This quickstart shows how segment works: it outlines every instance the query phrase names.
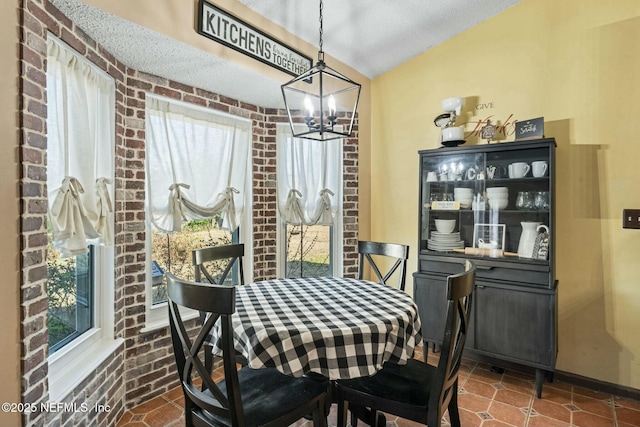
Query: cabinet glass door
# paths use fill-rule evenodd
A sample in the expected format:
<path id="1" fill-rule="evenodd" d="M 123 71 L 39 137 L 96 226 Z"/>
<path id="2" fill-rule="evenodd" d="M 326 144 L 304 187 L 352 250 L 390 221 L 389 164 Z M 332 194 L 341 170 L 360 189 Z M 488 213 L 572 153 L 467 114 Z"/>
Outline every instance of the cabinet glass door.
<path id="1" fill-rule="evenodd" d="M 432 254 L 456 254 L 498 258 L 539 263 L 549 263 L 549 234 L 552 218 L 552 193 L 550 173 L 551 163 L 549 145 L 534 145 L 529 148 L 485 149 L 458 150 L 450 154 L 434 152 L 421 158 L 421 211 L 420 250 Z"/>

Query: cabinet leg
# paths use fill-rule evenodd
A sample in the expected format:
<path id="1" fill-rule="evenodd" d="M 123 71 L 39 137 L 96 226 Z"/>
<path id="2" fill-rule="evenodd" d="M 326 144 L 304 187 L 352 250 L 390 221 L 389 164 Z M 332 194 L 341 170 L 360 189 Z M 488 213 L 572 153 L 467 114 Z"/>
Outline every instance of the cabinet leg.
<path id="1" fill-rule="evenodd" d="M 491 366 L 490 369 L 491 371 L 499 374 L 503 374 L 505 371 L 505 369 L 497 366 Z"/>
<path id="2" fill-rule="evenodd" d="M 544 376 L 544 373 L 542 369 L 537 368 L 535 372 L 536 376 L 536 393 L 538 398 L 541 398 L 542 389 Z"/>
<path id="3" fill-rule="evenodd" d="M 553 383 L 554 377 L 554 372 L 552 371 L 547 371 L 546 375 L 547 377 L 547 382 L 552 383 Z"/>

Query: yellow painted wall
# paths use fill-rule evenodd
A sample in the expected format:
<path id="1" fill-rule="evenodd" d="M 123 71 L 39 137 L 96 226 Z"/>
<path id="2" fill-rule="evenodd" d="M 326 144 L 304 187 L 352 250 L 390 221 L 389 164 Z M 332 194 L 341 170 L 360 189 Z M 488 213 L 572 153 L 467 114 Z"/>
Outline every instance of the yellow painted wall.
<path id="1" fill-rule="evenodd" d="M 21 402 L 20 389 L 20 332 L 19 327 L 20 315 L 19 294 L 20 286 L 20 263 L 19 205 L 18 126 L 18 118 L 17 114 L 19 102 L 18 96 L 19 72 L 18 58 L 19 40 L 19 19 L 18 0 L 0 2 L 0 54 L 3 59 L 0 63 L 0 95 L 4 108 L 0 109 L 0 193 L 4 201 L 0 206 L 0 270 L 2 274 L 2 281 L 0 285 L 0 357 L 0 380 L 2 384 L 0 388 L 0 402 Z M 20 425 L 20 413 L 5 413 L 3 410 L 0 414 L 0 426 Z"/>
<path id="2" fill-rule="evenodd" d="M 559 281 L 559 348 L 557 369 L 640 390 L 640 277 L 637 270 L 640 257 L 640 230 L 621 229 L 622 208 L 640 208 L 640 142 L 637 135 L 640 110 L 640 2 L 633 0 L 607 2 L 600 0 L 524 0 L 517 5 L 375 79 L 372 86 L 372 129 L 371 170 L 376 171 L 371 180 L 372 238 L 397 241 L 412 245 L 409 273 L 416 270 L 418 235 L 418 150 L 438 147 L 438 129 L 433 124 L 434 117 L 441 113 L 440 100 L 452 96 L 463 96 L 467 102 L 461 122 L 488 118 L 502 125 L 512 115 L 510 121 L 545 116 L 545 135 L 557 139 L 557 277 Z M 472 135 L 466 144 L 478 143 Z M 514 140 L 510 135 L 502 140 Z"/>

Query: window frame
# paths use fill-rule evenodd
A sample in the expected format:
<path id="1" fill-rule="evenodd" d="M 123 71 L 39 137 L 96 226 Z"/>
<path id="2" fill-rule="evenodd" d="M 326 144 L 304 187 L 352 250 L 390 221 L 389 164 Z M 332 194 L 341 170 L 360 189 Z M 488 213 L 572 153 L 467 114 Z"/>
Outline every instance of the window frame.
<path id="1" fill-rule="evenodd" d="M 61 400 L 69 393 L 105 360 L 118 347 L 125 341 L 121 338 L 115 338 L 113 329 L 114 321 L 115 268 L 114 247 L 95 246 L 94 253 L 94 307 L 93 318 L 94 326 L 59 349 L 48 357 L 49 371 L 49 395 L 51 400 Z"/>
<path id="2" fill-rule="evenodd" d="M 168 306 L 167 301 L 153 304 L 152 275 L 152 247 L 151 234 L 152 227 L 148 203 L 145 207 L 146 226 L 145 230 L 146 234 L 145 245 L 146 252 L 145 273 L 145 323 L 140 332 L 145 333 L 164 328 L 169 325 Z M 253 227 L 252 208 L 253 203 L 252 170 L 252 150 L 250 149 L 248 155 L 246 173 L 247 182 L 245 196 L 245 210 L 241 218 L 239 226 L 239 243 L 245 243 L 245 253 L 242 261 L 245 281 L 249 282 L 253 281 L 253 240 L 251 236 Z M 148 93 L 147 97 L 153 96 L 169 102 L 174 102 L 193 109 L 206 111 L 208 113 L 232 118 L 237 120 L 253 122 L 249 119 L 189 103 Z M 200 315 L 197 311 L 180 307 L 184 320 L 194 319 Z"/>
<path id="3" fill-rule="evenodd" d="M 343 264 L 344 247 L 343 243 L 344 235 L 343 219 L 344 163 L 344 141 L 342 138 L 341 143 L 341 153 L 338 170 L 340 170 L 340 193 L 335 195 L 336 199 L 336 214 L 334 218 L 334 223 L 331 227 L 330 239 L 331 237 L 330 253 L 332 268 L 331 275 L 339 277 L 343 276 Z M 286 222 L 277 211 L 276 232 L 276 272 L 279 277 L 285 277 L 286 271 L 287 241 Z M 276 127 L 277 131 L 280 128 Z"/>
<path id="4" fill-rule="evenodd" d="M 49 390 L 49 399 L 53 401 L 59 401 L 65 398 L 120 346 L 124 344 L 124 339 L 115 337 L 114 331 L 115 313 L 115 250 L 113 245 L 109 246 L 95 245 L 92 258 L 93 270 L 93 327 L 73 339 L 47 357 Z M 85 58 L 79 53 L 48 32 L 47 38 L 52 38 L 55 42 L 72 51 L 78 60 L 91 67 L 95 72 L 108 79 L 114 81 L 113 77 Z M 112 167 L 110 179 L 114 182 L 115 174 L 115 131 L 112 142 L 113 150 Z M 113 89 L 114 104 L 112 106 L 114 113 L 111 117 L 112 121 L 109 125 L 115 129 L 116 125 L 115 118 L 115 83 Z M 114 187 L 110 185 L 109 189 L 111 200 L 114 200 Z M 111 221 L 115 221 L 115 215 L 111 215 Z"/>

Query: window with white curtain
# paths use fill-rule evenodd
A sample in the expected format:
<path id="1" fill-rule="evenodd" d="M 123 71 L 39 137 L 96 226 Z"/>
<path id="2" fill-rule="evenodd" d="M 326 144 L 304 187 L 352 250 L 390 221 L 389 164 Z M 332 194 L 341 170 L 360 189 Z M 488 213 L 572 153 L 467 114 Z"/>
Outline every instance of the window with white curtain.
<path id="1" fill-rule="evenodd" d="M 166 283 L 163 278 L 163 273 L 169 271 L 180 277 L 192 280 L 194 269 L 191 262 L 191 251 L 196 248 L 241 242 L 245 242 L 245 272 L 251 271 L 248 241 L 244 241 L 243 230 L 250 232 L 249 215 L 245 215 L 245 207 L 250 201 L 250 171 L 251 121 L 194 105 L 148 94 L 146 98 L 146 125 L 147 147 L 146 155 L 147 205 L 149 224 L 149 273 L 148 300 L 156 305 L 166 302 Z M 157 321 L 164 321 L 165 308 Z"/>
<path id="2" fill-rule="evenodd" d="M 289 125 L 279 124 L 277 128 L 277 191 L 279 215 L 278 233 L 279 237 L 278 274 L 287 277 L 310 277 L 339 275 L 342 269 L 342 184 L 342 139 L 323 141 L 310 140 L 293 137 Z"/>
<path id="3" fill-rule="evenodd" d="M 86 374 L 90 372 L 117 343 L 113 335 L 113 293 L 114 271 L 113 238 L 113 197 L 115 126 L 115 83 L 111 77 L 50 34 L 47 40 L 47 170 L 49 247 L 47 252 L 48 286 L 49 375 L 51 396 L 61 397 Z"/>

